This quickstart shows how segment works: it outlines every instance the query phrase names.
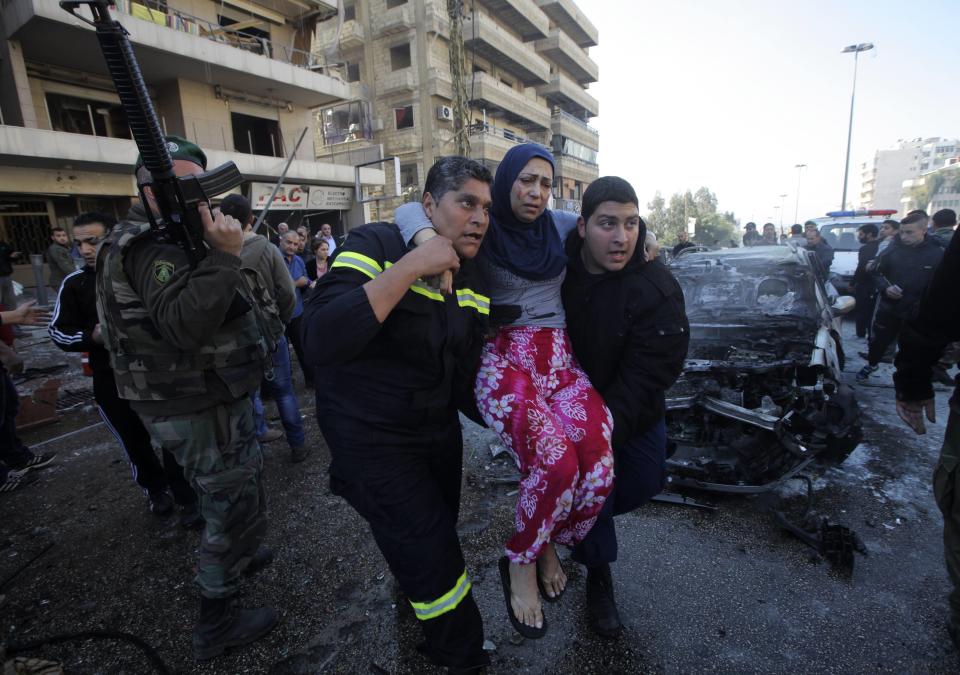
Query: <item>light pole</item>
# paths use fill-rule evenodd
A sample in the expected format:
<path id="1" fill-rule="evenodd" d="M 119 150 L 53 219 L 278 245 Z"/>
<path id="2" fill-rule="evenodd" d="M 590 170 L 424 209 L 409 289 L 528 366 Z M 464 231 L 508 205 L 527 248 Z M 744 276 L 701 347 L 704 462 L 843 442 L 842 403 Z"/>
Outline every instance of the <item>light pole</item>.
<path id="1" fill-rule="evenodd" d="M 800 190 L 800 185 L 802 170 L 808 165 L 804 164 L 798 164 L 794 166 L 798 171 L 798 179 L 796 197 L 795 209 L 795 213 L 794 224 L 798 223 L 799 198 Z"/>
<path id="2" fill-rule="evenodd" d="M 849 45 L 842 50 L 842 53 L 848 53 L 853 52 L 855 56 L 854 73 L 848 130 L 848 137 L 844 175 L 843 192 L 841 210 L 846 210 L 846 200 L 848 181 L 849 160 L 850 156 L 852 133 L 852 127 L 856 84 L 857 68 L 859 53 L 873 49 L 874 45 L 871 43 L 862 43 L 854 45 Z"/>
<path id="3" fill-rule="evenodd" d="M 780 196 L 781 200 L 781 204 L 780 208 L 779 217 L 780 218 L 779 223 L 780 234 L 782 235 L 784 234 L 783 229 L 783 216 L 785 200 L 788 195 L 786 194 L 781 194 Z"/>

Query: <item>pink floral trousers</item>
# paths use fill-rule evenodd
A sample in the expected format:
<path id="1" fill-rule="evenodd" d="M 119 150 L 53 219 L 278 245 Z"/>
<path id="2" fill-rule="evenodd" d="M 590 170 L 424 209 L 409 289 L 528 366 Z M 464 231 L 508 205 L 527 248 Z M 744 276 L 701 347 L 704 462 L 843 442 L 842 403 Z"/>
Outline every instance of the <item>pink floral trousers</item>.
<path id="1" fill-rule="evenodd" d="M 587 535 L 613 486 L 613 456 L 611 448 L 612 418 L 602 399 L 575 361 L 566 332 L 562 329 L 526 327 L 502 327 L 496 337 L 485 344 L 475 387 L 476 400 L 483 419 L 500 437 L 513 456 L 522 475 L 515 518 L 516 532 L 506 544 L 506 554 L 513 563 L 528 564 L 537 559 L 548 541 L 573 547 Z"/>

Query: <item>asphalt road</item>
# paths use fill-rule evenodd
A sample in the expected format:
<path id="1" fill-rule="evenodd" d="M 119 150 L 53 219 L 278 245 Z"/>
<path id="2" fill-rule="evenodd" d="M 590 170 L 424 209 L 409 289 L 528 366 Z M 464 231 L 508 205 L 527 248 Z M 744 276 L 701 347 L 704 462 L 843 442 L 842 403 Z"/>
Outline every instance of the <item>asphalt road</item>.
<path id="1" fill-rule="evenodd" d="M 946 418 L 946 388 L 938 393 L 939 422 L 926 437 L 914 437 L 894 415 L 888 365 L 858 389 L 865 422 L 865 441 L 842 466 L 812 471 L 816 514 L 854 529 L 867 547 L 849 578 L 835 573 L 806 546 L 779 530 L 759 499 L 707 499 L 719 507 L 714 513 L 657 503 L 619 519 L 620 558 L 613 572 L 626 631 L 618 641 L 592 637 L 583 620 L 583 573 L 569 561 L 570 588 L 559 604 L 546 606 L 551 631 L 542 641 L 522 641 L 507 622 L 495 564 L 511 525 L 515 472 L 503 458 L 490 459 L 491 433 L 467 423 L 464 498 L 459 529 L 494 661 L 491 673 L 957 673 L 960 664 L 945 632 L 947 579 L 943 566 L 939 516 L 928 485 Z M 116 442 L 102 426 L 42 447 L 59 452 L 59 461 L 31 487 L 0 497 L 0 582 L 24 568 L 0 590 L 0 637 L 21 643 L 59 634 L 91 630 L 122 630 L 143 638 L 173 671 L 204 673 L 437 673 L 415 650 L 419 630 L 361 519 L 327 488 L 327 455 L 305 393 L 301 397 L 314 452 L 304 464 L 291 465 L 282 441 L 267 446 L 265 480 L 272 517 L 267 543 L 277 551 L 277 562 L 244 585 L 244 603 L 278 606 L 283 621 L 264 641 L 202 665 L 191 661 L 190 631 L 196 612 L 196 593 L 190 580 L 198 536 L 149 514 Z M 62 661 L 70 673 L 146 673 L 151 669 L 141 652 L 123 642 L 96 639 L 43 646 L 29 654 Z M 80 406 L 57 424 L 24 436 L 31 444 L 98 421 L 94 410 Z M 802 484 L 796 480 L 782 489 L 780 507 L 799 514 L 805 502 Z M 61 353 L 37 348 L 29 352 L 28 367 L 65 361 Z M 847 344 L 849 380 L 861 365 L 856 341 Z"/>

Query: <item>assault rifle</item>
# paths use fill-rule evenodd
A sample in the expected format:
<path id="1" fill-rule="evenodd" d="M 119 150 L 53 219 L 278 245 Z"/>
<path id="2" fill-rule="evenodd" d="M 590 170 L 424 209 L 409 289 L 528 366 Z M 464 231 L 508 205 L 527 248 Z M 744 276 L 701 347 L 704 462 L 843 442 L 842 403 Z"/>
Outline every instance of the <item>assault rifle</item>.
<path id="1" fill-rule="evenodd" d="M 234 162 L 229 162 L 197 176 L 176 177 L 171 156 L 126 29 L 109 15 L 107 0 L 61 0 L 60 6 L 77 18 L 94 27 L 110 74 L 116 88 L 144 166 L 151 174 L 151 187 L 160 215 L 158 219 L 150 208 L 138 179 L 138 190 L 152 228 L 167 235 L 187 252 L 194 265 L 205 257 L 206 250 L 203 238 L 204 230 L 199 211 L 200 204 L 208 204 L 210 198 L 239 186 L 244 181 Z M 90 7 L 94 20 L 81 16 L 78 11 L 83 4 Z"/>

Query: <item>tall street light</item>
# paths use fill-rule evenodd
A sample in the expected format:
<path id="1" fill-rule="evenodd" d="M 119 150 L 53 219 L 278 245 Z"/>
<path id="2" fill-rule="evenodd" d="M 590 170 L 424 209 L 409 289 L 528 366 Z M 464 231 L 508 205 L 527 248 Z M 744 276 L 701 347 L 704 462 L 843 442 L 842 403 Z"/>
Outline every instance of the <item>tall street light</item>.
<path id="1" fill-rule="evenodd" d="M 796 197 L 795 210 L 795 214 L 794 223 L 798 223 L 799 198 L 800 190 L 800 185 L 802 170 L 808 165 L 804 164 L 798 164 L 794 166 L 798 171 L 798 179 Z"/>
<path id="2" fill-rule="evenodd" d="M 788 195 L 786 194 L 780 194 L 781 202 L 779 217 L 780 219 L 779 224 L 780 234 L 782 235 L 784 234 L 783 229 L 783 216 L 785 200 Z"/>
<path id="3" fill-rule="evenodd" d="M 874 45 L 871 43 L 862 43 L 848 46 L 843 49 L 841 53 L 855 53 L 855 59 L 853 86 L 851 98 L 850 115 L 848 129 L 848 139 L 844 175 L 843 192 L 841 210 L 846 210 L 846 202 L 848 179 L 849 162 L 851 145 L 853 116 L 856 84 L 857 68 L 859 53 L 873 49 Z"/>

